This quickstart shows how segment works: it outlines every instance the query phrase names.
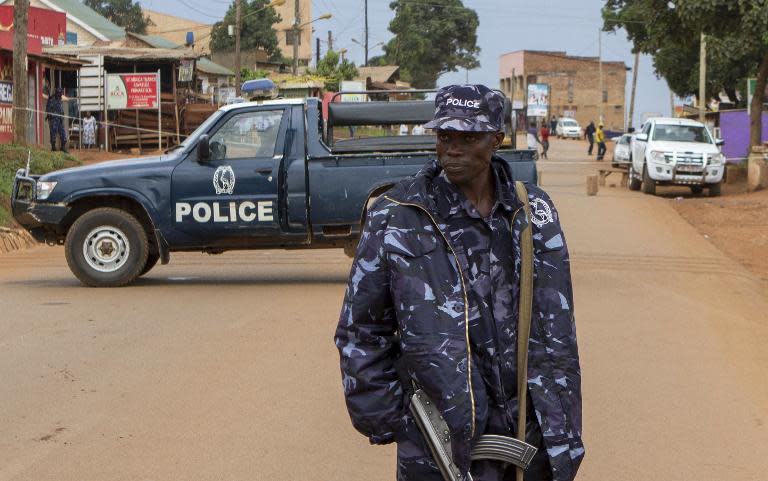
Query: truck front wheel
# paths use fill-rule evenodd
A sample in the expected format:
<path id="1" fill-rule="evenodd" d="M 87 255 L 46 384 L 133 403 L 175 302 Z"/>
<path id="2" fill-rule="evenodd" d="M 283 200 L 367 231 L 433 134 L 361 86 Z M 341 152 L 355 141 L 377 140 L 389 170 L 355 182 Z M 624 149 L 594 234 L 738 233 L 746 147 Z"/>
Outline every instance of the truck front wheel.
<path id="1" fill-rule="evenodd" d="M 135 280 L 142 272 L 147 264 L 149 252 L 148 240 L 145 229 L 135 217 L 126 211 L 114 208 L 99 208 L 87 212 L 77 219 L 71 227 L 67 235 L 65 245 L 65 253 L 68 265 L 73 273 L 83 284 L 93 287 L 117 287 L 126 285 Z"/>
<path id="2" fill-rule="evenodd" d="M 710 192 L 708 192 L 710 197 L 716 197 L 721 195 L 721 182 L 719 182 L 714 184 L 710 184 L 708 188 Z"/>
<path id="3" fill-rule="evenodd" d="M 636 178 L 636 174 L 632 165 L 630 164 L 628 176 L 628 186 L 629 190 L 635 191 L 639 190 L 641 186 L 641 181 Z"/>
<path id="4" fill-rule="evenodd" d="M 648 171 L 647 166 L 644 166 L 643 171 L 642 183 L 641 187 L 644 194 L 655 195 L 656 191 L 656 184 L 655 180 L 651 179 Z"/>

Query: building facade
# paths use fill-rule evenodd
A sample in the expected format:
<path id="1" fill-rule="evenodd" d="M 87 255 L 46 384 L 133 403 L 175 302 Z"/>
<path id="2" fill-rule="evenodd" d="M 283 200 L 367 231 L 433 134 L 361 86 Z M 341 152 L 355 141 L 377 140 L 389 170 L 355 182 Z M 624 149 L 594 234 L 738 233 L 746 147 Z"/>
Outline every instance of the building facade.
<path id="1" fill-rule="evenodd" d="M 281 17 L 281 21 L 275 24 L 274 28 L 277 34 L 279 47 L 284 57 L 291 59 L 293 58 L 293 28 L 295 16 L 295 3 L 297 0 L 289 0 L 280 6 L 274 7 L 276 11 Z M 313 50 L 312 41 L 312 31 L 313 25 L 302 25 L 298 43 L 298 57 L 301 65 L 307 64 L 311 58 Z M 299 7 L 299 17 L 300 25 L 305 24 L 313 20 L 312 4 L 311 0 L 298 0 Z"/>
<path id="2" fill-rule="evenodd" d="M 499 64 L 500 89 L 512 100 L 515 108 L 524 109 L 527 102 L 527 85 L 537 83 L 549 85 L 549 117 L 574 117 L 584 128 L 591 120 L 597 124 L 601 117 L 607 130 L 621 131 L 625 129 L 626 78 L 628 69 L 624 62 L 602 61 L 602 79 L 603 91 L 600 93 L 600 63 L 598 57 L 584 57 L 570 56 L 563 52 L 521 50 L 500 55 Z"/>
<path id="3" fill-rule="evenodd" d="M 210 50 L 209 45 L 211 32 L 214 25 L 201 23 L 181 17 L 147 9 L 141 9 L 148 21 L 147 30 L 147 35 L 162 37 L 171 42 L 177 45 L 186 45 L 188 31 L 193 34 L 193 43 L 192 47 L 194 51 L 206 55 L 210 55 Z"/>

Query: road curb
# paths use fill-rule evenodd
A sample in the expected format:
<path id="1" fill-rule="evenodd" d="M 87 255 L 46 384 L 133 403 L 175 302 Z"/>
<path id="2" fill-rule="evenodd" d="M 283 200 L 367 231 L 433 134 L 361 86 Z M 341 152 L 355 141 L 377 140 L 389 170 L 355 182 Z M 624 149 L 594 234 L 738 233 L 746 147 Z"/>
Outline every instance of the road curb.
<path id="1" fill-rule="evenodd" d="M 0 227 L 0 254 L 7 253 L 32 247 L 38 244 L 27 231 L 12 229 L 4 227 Z"/>

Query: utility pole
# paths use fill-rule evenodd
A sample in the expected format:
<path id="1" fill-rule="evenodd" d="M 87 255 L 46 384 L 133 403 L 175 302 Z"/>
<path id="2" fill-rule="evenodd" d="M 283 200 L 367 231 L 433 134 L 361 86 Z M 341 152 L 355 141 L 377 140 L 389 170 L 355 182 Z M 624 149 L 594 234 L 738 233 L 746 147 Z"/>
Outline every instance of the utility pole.
<path id="1" fill-rule="evenodd" d="M 333 43 L 332 32 L 330 29 L 328 32 L 328 51 L 334 50 L 333 49 Z"/>
<path id="2" fill-rule="evenodd" d="M 12 115 L 14 132 L 14 143 L 26 146 L 27 120 L 27 78 L 27 43 L 28 21 L 29 0 L 15 0 L 14 9 L 13 62 L 13 111 Z M 51 83 L 49 94 L 50 95 L 55 86 Z"/>
<path id="3" fill-rule="evenodd" d="M 365 26 L 365 37 L 364 41 L 365 45 L 364 44 L 365 53 L 364 64 L 367 68 L 369 57 L 369 39 L 368 16 L 368 0 L 364 0 Z"/>
<path id="4" fill-rule="evenodd" d="M 700 50 L 700 61 L 699 84 L 699 121 L 704 123 L 705 119 L 706 105 L 706 39 L 704 33 L 701 33 Z"/>
<path id="5" fill-rule="evenodd" d="M 604 121 L 603 116 L 604 112 L 603 105 L 604 96 L 603 77 L 602 52 L 602 31 L 598 29 L 598 38 L 599 52 L 598 56 L 599 62 L 599 106 L 598 110 L 599 116 L 599 121 L 602 122 Z"/>
<path id="6" fill-rule="evenodd" d="M 299 0 L 294 0 L 294 16 L 295 14 L 293 29 L 293 70 L 292 72 L 294 76 L 298 76 L 298 62 L 300 31 L 301 33 L 300 24 L 300 9 Z"/>
<path id="7" fill-rule="evenodd" d="M 241 0 L 235 0 L 236 4 L 236 15 L 235 38 L 235 72 L 236 94 L 239 98 L 241 94 L 241 87 L 242 83 L 241 74 L 241 56 L 240 47 L 242 18 L 241 5 Z"/>
<path id="8" fill-rule="evenodd" d="M 635 55 L 634 63 L 633 76 L 630 104 L 628 124 L 631 128 L 634 125 L 633 120 L 635 101 L 636 88 L 637 82 L 639 62 L 639 50 Z"/>
<path id="9" fill-rule="evenodd" d="M 319 64 L 320 60 L 320 46 L 321 42 L 319 37 L 317 37 L 316 40 L 316 69 Z"/>

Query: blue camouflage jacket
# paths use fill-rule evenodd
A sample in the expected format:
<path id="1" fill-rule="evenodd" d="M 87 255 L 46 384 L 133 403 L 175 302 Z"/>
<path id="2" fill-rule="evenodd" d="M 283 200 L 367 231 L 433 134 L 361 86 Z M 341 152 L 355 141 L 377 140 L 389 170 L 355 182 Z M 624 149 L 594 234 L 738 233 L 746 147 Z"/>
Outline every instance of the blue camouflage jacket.
<path id="1" fill-rule="evenodd" d="M 464 473 L 470 469 L 470 449 L 485 425 L 489 400 L 469 340 L 466 274 L 467 255 L 445 235 L 445 223 L 439 218 L 432 195 L 432 180 L 441 172 L 438 161 L 430 161 L 416 175 L 402 181 L 371 205 L 354 260 L 335 338 L 340 354 L 343 386 L 348 410 L 355 428 L 377 445 L 397 441 L 409 417 L 408 398 L 414 382 L 432 398 L 451 429 L 454 462 Z M 573 480 L 585 453 L 581 436 L 581 380 L 574 319 L 569 257 L 557 212 L 547 194 L 536 186 L 527 185 L 533 225 L 534 253 L 534 301 L 529 349 L 528 388 L 544 439 L 555 481 Z M 528 221 L 517 198 L 509 199 L 516 207 L 512 222 L 516 294 L 519 289 L 520 234 Z M 502 329 L 500 344 L 513 344 L 511 329 Z M 504 160 L 494 157 L 493 163 L 502 164 L 509 180 L 512 176 Z M 516 349 L 502 349 L 503 355 L 515 355 Z"/>

